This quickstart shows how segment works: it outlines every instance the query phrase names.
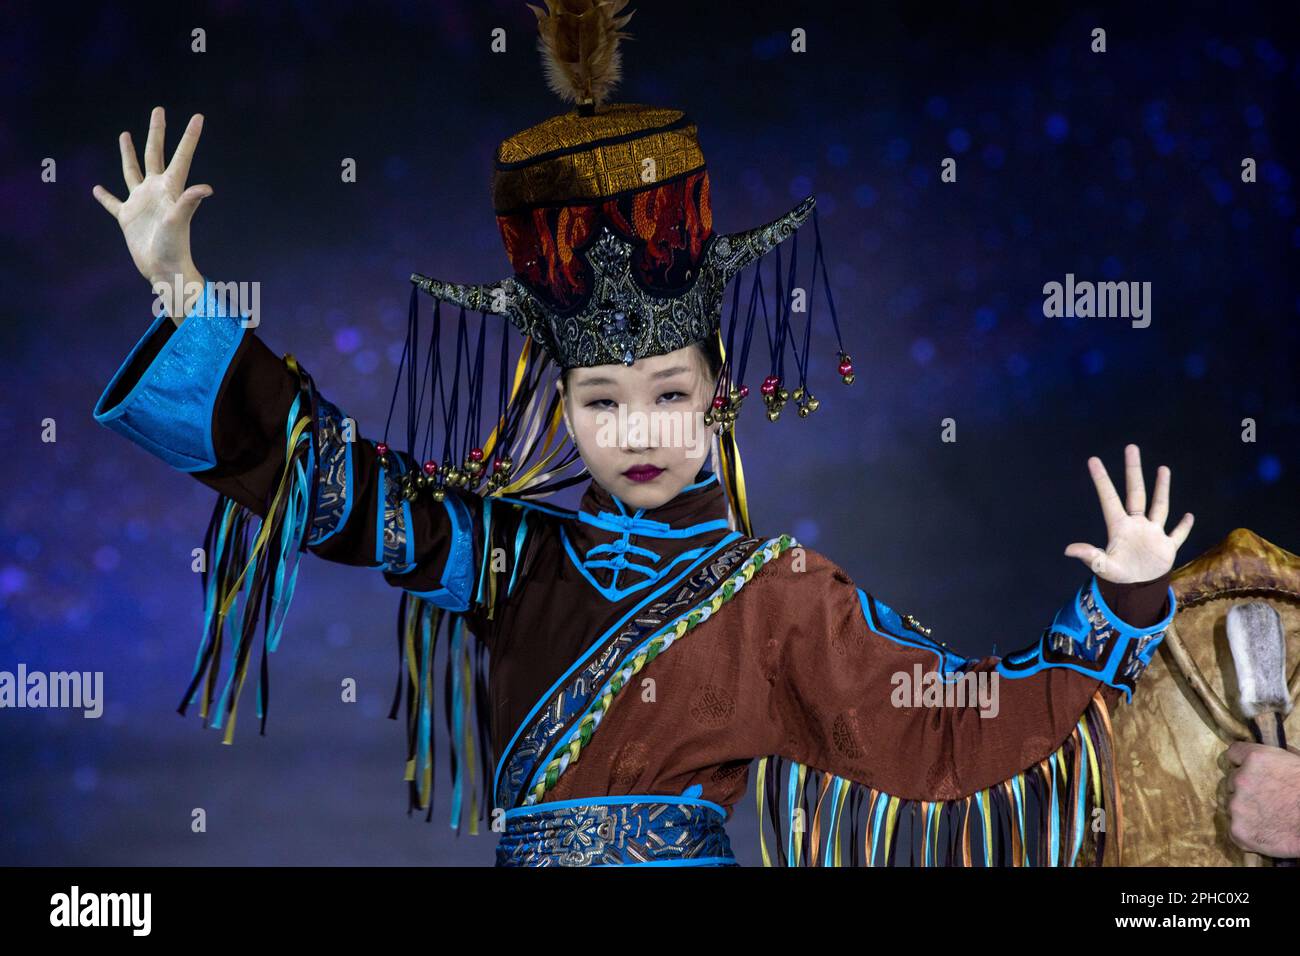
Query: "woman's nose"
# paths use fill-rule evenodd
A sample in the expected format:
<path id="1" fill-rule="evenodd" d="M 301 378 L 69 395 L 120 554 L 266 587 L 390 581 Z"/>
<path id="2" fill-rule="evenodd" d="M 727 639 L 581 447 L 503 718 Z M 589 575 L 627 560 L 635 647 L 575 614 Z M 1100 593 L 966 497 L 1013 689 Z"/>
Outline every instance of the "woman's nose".
<path id="1" fill-rule="evenodd" d="M 650 408 L 637 404 L 628 404 L 626 408 L 626 422 L 620 430 L 620 438 L 622 447 L 630 451 L 639 451 L 658 446 L 657 428 Z"/>

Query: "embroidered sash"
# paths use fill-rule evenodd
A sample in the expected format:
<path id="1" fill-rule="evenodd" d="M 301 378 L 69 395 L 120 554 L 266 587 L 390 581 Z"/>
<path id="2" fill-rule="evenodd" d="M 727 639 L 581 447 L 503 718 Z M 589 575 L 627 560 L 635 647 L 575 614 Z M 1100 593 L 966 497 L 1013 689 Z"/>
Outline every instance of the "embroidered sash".
<path id="1" fill-rule="evenodd" d="M 506 829 L 497 847 L 497 866 L 592 866 L 609 865 L 672 866 L 737 865 L 724 827 L 725 810 L 715 803 L 697 799 L 651 795 L 632 795 L 551 802 L 506 811 Z"/>

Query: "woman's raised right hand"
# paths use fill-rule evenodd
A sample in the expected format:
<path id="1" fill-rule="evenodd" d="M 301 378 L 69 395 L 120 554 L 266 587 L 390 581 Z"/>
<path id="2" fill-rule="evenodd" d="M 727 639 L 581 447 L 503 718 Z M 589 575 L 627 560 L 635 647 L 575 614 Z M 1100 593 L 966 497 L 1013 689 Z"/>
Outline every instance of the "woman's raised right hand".
<path id="1" fill-rule="evenodd" d="M 193 262 L 190 244 L 190 221 L 200 202 L 214 192 L 208 184 L 184 187 L 202 128 L 203 115 L 192 116 L 169 164 L 164 168 L 165 115 L 161 105 L 152 111 L 148 136 L 144 152 L 145 174 L 141 175 L 130 133 L 123 131 L 119 138 L 123 176 L 128 190 L 128 197 L 124 203 L 98 184 L 93 187 L 92 194 L 120 225 L 131 256 L 138 270 L 152 285 L 161 282 L 171 285 L 179 273 L 185 283 L 202 282 L 202 277 Z"/>

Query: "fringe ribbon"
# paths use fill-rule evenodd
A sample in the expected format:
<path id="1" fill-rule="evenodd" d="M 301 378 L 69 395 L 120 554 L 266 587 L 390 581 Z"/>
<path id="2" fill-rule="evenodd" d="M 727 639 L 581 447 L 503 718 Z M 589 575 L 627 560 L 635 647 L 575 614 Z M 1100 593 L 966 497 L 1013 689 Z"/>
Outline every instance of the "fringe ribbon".
<path id="1" fill-rule="evenodd" d="M 399 678 L 388 717 L 394 720 L 405 697 L 408 750 L 404 778 L 409 784 L 408 813 L 425 809 L 427 821 L 432 819 L 435 792 L 434 671 L 440 630 L 447 632 L 443 682 L 444 716 L 451 748 L 449 763 L 452 791 L 450 826 L 458 832 L 467 821 L 470 835 L 479 834 L 479 820 L 486 820 L 494 761 L 489 734 L 488 657 L 483 643 L 471 639 L 464 614 L 448 611 L 403 590 L 398 609 Z M 496 594 L 496 571 L 490 567 L 490 548 L 484 551 L 492 602 Z"/>
<path id="2" fill-rule="evenodd" d="M 201 580 L 204 598 L 204 628 L 191 682 L 177 710 L 185 715 L 202 681 L 204 689 L 200 712 L 206 726 L 225 727 L 223 744 L 233 743 L 238 705 L 246 678 L 260 612 L 265 611 L 257 706 L 261 732 L 264 736 L 269 703 L 269 672 L 267 655 L 277 649 L 297 581 L 298 563 L 312 518 L 316 460 L 316 426 L 317 400 L 313 381 L 290 354 L 285 356 L 286 365 L 298 376 L 299 389 L 286 420 L 284 464 L 275 493 L 255 533 L 252 527 L 258 516 L 222 494 L 218 497 L 204 542 L 204 563 Z M 229 643 L 229 671 L 219 699 L 214 702 L 224 646 Z"/>
<path id="3" fill-rule="evenodd" d="M 842 866 L 847 835 L 849 866 L 1034 866 L 1121 865 L 1122 815 L 1113 759 L 1111 727 L 1106 702 L 1098 691 L 1070 735 L 1055 752 L 1015 776 L 957 801 L 907 800 L 776 755 L 759 760 L 756 793 L 760 823 L 760 851 L 764 866 L 774 865 L 764 826 L 765 814 L 775 835 L 776 866 Z M 1109 832 L 1114 832 L 1114 861 L 1106 860 Z"/>

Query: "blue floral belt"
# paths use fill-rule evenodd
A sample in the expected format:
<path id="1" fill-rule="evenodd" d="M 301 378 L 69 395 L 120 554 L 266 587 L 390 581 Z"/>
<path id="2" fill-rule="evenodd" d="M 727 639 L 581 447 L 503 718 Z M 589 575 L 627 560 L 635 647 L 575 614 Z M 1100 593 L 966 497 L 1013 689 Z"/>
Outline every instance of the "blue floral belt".
<path id="1" fill-rule="evenodd" d="M 699 799 L 656 795 L 630 795 L 615 797 L 596 797 L 544 803 L 511 809 L 505 812 L 505 831 L 497 847 L 497 866 L 599 866 L 603 865 L 676 866 L 737 865 L 724 827 L 725 809 L 713 802 Z"/>

